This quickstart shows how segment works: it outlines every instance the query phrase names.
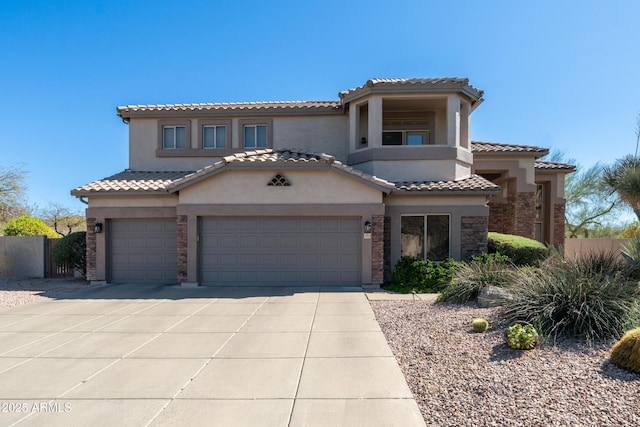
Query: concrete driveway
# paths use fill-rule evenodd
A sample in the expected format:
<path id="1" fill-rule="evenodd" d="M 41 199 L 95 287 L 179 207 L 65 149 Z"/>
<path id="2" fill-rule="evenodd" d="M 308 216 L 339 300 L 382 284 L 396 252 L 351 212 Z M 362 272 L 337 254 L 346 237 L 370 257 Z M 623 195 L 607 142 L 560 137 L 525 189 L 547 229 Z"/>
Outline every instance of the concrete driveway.
<path id="1" fill-rule="evenodd" d="M 169 286 L 118 285 L 101 287 L 66 295 L 64 299 L 30 304 L 0 312 L 0 425 L 95 426 L 146 426 L 185 425 L 194 426 L 425 426 L 423 418 L 378 325 L 366 297 L 361 288 L 184 288 Z"/>

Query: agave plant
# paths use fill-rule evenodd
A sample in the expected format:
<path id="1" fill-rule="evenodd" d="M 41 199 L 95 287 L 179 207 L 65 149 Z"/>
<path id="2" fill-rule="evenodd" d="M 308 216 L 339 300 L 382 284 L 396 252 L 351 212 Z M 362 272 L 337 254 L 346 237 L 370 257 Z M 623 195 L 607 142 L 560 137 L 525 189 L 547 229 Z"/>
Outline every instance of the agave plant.
<path id="1" fill-rule="evenodd" d="M 640 238 L 634 238 L 622 247 L 621 254 L 624 259 L 632 268 L 636 269 L 640 269 Z"/>

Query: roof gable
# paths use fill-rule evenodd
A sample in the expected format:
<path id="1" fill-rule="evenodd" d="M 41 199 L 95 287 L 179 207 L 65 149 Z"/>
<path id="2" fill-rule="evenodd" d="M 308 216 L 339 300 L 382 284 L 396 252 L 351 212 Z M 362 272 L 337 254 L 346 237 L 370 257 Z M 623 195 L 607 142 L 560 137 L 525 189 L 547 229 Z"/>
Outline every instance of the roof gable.
<path id="1" fill-rule="evenodd" d="M 344 165 L 332 156 L 322 153 L 312 153 L 294 149 L 286 150 L 263 149 L 244 152 L 225 157 L 220 161 L 174 181 L 167 186 L 167 191 L 174 192 L 227 170 L 250 168 L 274 169 L 301 168 L 313 167 L 330 169 L 346 175 L 378 189 L 388 194 L 394 188 L 394 184 L 385 180 L 364 173 L 360 171 Z"/>

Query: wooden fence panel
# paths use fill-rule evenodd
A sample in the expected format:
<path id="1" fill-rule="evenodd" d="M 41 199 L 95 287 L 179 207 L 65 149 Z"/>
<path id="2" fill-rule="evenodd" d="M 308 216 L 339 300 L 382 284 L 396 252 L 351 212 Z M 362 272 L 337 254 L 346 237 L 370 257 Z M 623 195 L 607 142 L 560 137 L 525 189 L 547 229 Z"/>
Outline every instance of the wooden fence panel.
<path id="1" fill-rule="evenodd" d="M 46 251 L 45 255 L 46 269 L 46 277 L 53 278 L 59 278 L 74 277 L 74 270 L 72 267 L 65 265 L 57 265 L 54 260 L 52 254 L 52 247 L 61 239 L 46 239 Z"/>

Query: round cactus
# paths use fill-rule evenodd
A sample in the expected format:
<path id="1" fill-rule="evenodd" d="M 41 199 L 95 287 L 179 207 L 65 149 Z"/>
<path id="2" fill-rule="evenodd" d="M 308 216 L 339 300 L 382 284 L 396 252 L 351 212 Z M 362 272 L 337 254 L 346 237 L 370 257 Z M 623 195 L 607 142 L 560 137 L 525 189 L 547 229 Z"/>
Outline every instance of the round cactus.
<path id="1" fill-rule="evenodd" d="M 618 367 L 636 373 L 640 373 L 640 328 L 636 328 L 625 333 L 621 339 L 613 345 L 611 350 L 610 359 L 613 364 Z"/>
<path id="2" fill-rule="evenodd" d="M 489 328 L 489 324 L 488 321 L 482 318 L 477 318 L 472 321 L 472 327 L 474 332 L 479 333 L 485 332 Z"/>

